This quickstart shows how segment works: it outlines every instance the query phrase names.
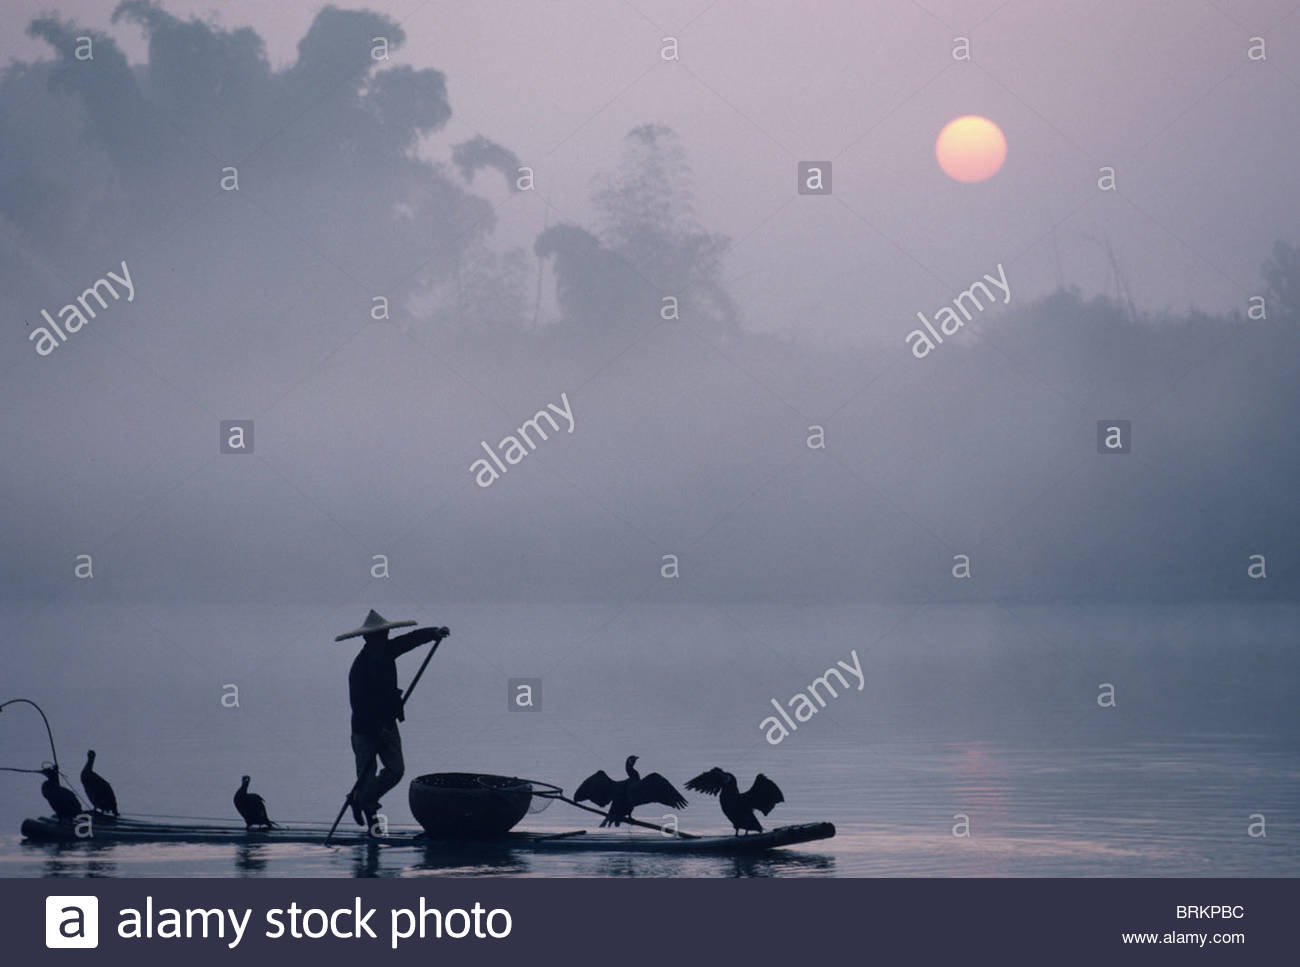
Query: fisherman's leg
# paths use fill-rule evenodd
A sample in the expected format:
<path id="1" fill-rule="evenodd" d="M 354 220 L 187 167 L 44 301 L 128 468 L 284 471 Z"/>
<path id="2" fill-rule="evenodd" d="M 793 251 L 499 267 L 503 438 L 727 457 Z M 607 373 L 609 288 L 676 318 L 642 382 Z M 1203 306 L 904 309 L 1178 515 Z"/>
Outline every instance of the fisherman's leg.
<path id="1" fill-rule="evenodd" d="M 373 799 L 377 801 L 383 795 L 399 783 L 404 774 L 404 762 L 400 734 L 396 728 L 383 730 L 376 750 L 383 767 L 375 779 L 374 784 L 375 793 Z"/>
<path id="2" fill-rule="evenodd" d="M 376 757 L 378 750 L 378 743 L 374 737 L 354 732 L 351 738 L 355 759 L 357 782 L 352 796 L 353 804 L 361 806 L 377 799 L 379 794 L 375 789 L 376 769 Z"/>

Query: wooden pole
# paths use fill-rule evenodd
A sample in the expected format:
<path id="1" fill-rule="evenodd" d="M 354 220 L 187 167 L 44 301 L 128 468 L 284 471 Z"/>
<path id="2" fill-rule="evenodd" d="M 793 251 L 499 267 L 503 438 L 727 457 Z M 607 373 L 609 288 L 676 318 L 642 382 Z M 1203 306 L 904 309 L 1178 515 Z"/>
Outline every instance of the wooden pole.
<path id="1" fill-rule="evenodd" d="M 403 708 L 418 683 L 434 653 L 446 635 L 442 635 L 435 639 L 433 646 L 429 651 L 403 695 L 401 700 Z"/>
<path id="2" fill-rule="evenodd" d="M 655 830 L 662 833 L 685 839 L 698 839 L 697 835 L 675 830 L 671 830 L 664 827 L 628 816 L 621 821 L 627 823 Z M 555 798 L 592 813 L 608 818 L 608 813 L 596 808 L 582 804 L 561 794 L 548 794 L 545 798 Z"/>

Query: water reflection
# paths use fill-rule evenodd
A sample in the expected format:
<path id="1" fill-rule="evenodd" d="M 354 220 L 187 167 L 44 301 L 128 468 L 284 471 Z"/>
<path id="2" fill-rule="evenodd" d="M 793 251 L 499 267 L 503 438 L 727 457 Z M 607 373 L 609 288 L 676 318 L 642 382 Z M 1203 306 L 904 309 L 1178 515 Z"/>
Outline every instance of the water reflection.
<path id="1" fill-rule="evenodd" d="M 112 860 L 113 847 L 88 841 L 75 844 L 41 844 L 38 848 L 44 850 L 48 855 L 43 864 L 43 875 L 47 877 L 111 877 L 119 875 L 117 864 Z"/>
<path id="2" fill-rule="evenodd" d="M 530 868 L 526 855 L 507 841 L 484 841 L 472 843 L 439 842 L 426 844 L 418 862 L 411 869 L 433 873 L 449 873 L 457 871 L 485 873 L 496 875 L 508 875 L 528 872 Z"/>
<path id="3" fill-rule="evenodd" d="M 352 875 L 357 878 L 372 878 L 381 875 L 380 868 L 381 847 L 375 843 L 363 843 L 352 848 Z"/>
<path id="4" fill-rule="evenodd" d="M 717 874 L 736 878 L 743 877 L 768 878 L 796 873 L 800 875 L 835 875 L 835 858 L 831 855 L 806 853 L 783 850 L 770 854 L 741 855 L 728 858 Z"/>
<path id="5" fill-rule="evenodd" d="M 245 844 L 237 846 L 235 861 L 236 869 L 243 874 L 258 873 L 266 871 L 269 854 L 268 848 L 262 845 Z"/>

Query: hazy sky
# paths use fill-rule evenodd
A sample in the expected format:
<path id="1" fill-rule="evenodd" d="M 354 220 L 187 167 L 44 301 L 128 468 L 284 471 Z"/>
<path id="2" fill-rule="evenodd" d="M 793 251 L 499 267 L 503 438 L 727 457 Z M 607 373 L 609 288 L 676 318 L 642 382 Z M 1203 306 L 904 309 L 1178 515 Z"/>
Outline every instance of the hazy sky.
<path id="1" fill-rule="evenodd" d="M 2 557 L 8 586 L 83 591 L 71 576 L 76 555 L 93 550 L 101 593 L 210 598 L 344 597 L 366 591 L 373 555 L 391 555 L 395 580 L 445 596 L 620 598 L 657 582 L 667 553 L 703 594 L 761 597 L 1144 596 L 1295 593 L 1295 481 L 1296 333 L 1279 305 L 1258 326 L 1243 317 L 1275 240 L 1297 241 L 1297 3 L 1030 3 L 746 4 L 722 3 L 371 4 L 369 14 L 288 4 L 143 2 L 65 4 L 50 21 L 36 4 L 5 4 L 0 55 L 12 61 L 0 87 L 0 266 L 6 290 Z M 950 181 L 933 160 L 937 130 L 966 112 L 994 118 L 1010 145 L 1003 171 L 977 186 Z M 136 288 L 45 357 L 28 338 L 34 326 L 126 261 Z M 986 273 L 1006 278 L 1009 295 L 920 361 L 903 337 Z M 567 398 L 574 418 L 486 488 L 475 464 L 536 413 Z M 1133 455 L 1097 455 L 1097 420 L 1132 420 Z M 219 422 L 248 419 L 257 426 L 252 456 L 217 453 Z M 833 161 L 831 196 L 796 194 L 798 161 Z M 518 192 L 476 157 L 532 167 L 537 187 Z M 985 585 L 953 581 L 954 555 L 972 554 Z M 659 317 L 664 293 L 682 298 L 679 325 Z M 1269 555 L 1266 583 L 1245 577 L 1254 553 Z M 86 30 L 98 36 L 93 62 L 71 53 Z M 370 58 L 375 36 L 392 39 L 390 60 Z M 221 190 L 225 165 L 238 168 L 239 191 Z M 1114 167 L 1117 191 L 1098 189 L 1101 167 Z M 955 37 L 969 37 L 971 60 L 953 59 Z M 379 295 L 392 300 L 388 320 L 371 316 Z M 1040 302 L 1060 285 L 1082 294 Z"/>
<path id="2" fill-rule="evenodd" d="M 1109 239 L 1135 301 L 1151 309 L 1234 309 L 1258 286 L 1257 268 L 1273 239 L 1293 235 L 1296 213 L 1292 163 L 1300 134 L 1292 120 L 1300 86 L 1300 21 L 1293 0 L 1042 3 L 990 0 L 826 4 L 709 2 L 370 3 L 403 26 L 408 39 L 391 63 L 437 68 L 447 76 L 453 119 L 422 146 L 429 157 L 448 157 L 449 145 L 480 133 L 506 146 L 537 171 L 538 192 L 499 209 L 498 241 L 528 242 L 540 230 L 547 199 L 561 218 L 584 220 L 590 179 L 615 162 L 624 132 L 655 121 L 679 131 L 693 164 L 701 221 L 737 243 L 726 268 L 750 326 L 834 338 L 885 336 L 918 310 L 940 304 L 998 262 L 1005 263 L 1022 299 L 1066 282 L 1090 291 L 1116 291 L 1104 245 Z M 1007 165 L 992 182 L 971 188 L 948 181 L 933 162 L 932 143 L 943 123 L 963 113 L 984 114 L 1003 127 L 1010 145 Z M 176 0 L 163 6 L 178 17 L 205 16 L 227 29 L 252 26 L 274 67 L 291 65 L 315 5 Z M 112 34 L 135 64 L 146 59 L 146 46 L 135 24 L 108 25 L 115 0 L 82 0 L 59 6 L 60 13 Z M 48 4 L 15 2 L 0 11 L 0 57 L 48 57 L 48 46 L 22 31 Z M 834 160 L 833 199 L 792 199 L 796 161 Z M 1096 189 L 1097 168 L 1114 166 L 1119 190 L 1109 197 Z M 679 61 L 660 59 L 664 36 L 678 38 Z M 970 61 L 952 59 L 957 36 L 970 37 Z M 1247 59 L 1254 35 L 1265 38 L 1265 61 Z"/>

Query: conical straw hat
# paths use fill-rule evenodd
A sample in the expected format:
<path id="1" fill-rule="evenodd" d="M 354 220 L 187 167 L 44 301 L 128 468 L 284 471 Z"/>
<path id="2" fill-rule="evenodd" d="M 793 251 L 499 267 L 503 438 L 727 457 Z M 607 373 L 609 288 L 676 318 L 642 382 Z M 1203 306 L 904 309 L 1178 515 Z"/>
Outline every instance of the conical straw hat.
<path id="1" fill-rule="evenodd" d="M 341 641 L 355 637 L 396 628 L 415 626 L 417 622 L 413 620 L 397 621 L 389 621 L 372 608 L 362 626 L 358 628 L 336 637 L 335 641 Z"/>

